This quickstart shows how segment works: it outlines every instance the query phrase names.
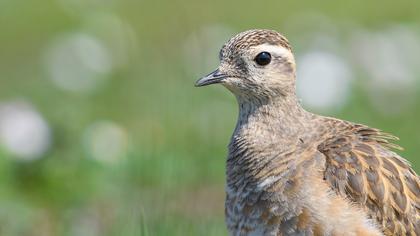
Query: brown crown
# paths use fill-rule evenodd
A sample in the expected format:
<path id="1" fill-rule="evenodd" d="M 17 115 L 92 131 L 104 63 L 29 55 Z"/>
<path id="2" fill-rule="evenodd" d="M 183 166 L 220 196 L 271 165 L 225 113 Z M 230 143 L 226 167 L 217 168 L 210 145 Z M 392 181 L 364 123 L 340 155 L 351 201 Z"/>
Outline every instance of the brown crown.
<path id="1" fill-rule="evenodd" d="M 263 44 L 268 44 L 281 46 L 291 51 L 291 47 L 287 39 L 279 33 L 273 30 L 261 29 L 253 29 L 255 30 L 250 30 L 240 33 L 232 38 L 226 43 L 225 47 L 231 49 L 246 49 L 255 46 Z"/>

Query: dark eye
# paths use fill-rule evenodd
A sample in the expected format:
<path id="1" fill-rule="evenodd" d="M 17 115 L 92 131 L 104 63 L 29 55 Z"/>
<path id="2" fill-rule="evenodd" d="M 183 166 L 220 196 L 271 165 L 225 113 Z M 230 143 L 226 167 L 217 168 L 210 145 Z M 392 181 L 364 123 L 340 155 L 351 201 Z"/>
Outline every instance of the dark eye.
<path id="1" fill-rule="evenodd" d="M 271 57 L 270 53 L 266 52 L 262 52 L 258 54 L 255 58 L 256 59 L 254 59 L 257 64 L 263 66 L 269 64 L 271 61 Z"/>

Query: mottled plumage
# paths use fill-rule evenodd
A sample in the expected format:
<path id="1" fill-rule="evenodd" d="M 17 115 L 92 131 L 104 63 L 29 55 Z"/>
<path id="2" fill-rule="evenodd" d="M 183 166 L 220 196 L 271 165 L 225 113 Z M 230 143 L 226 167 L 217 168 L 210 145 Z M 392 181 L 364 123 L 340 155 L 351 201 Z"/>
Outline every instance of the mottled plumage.
<path id="1" fill-rule="evenodd" d="M 304 110 L 299 103 L 295 91 L 295 61 L 288 42 L 280 33 L 269 30 L 251 30 L 238 34 L 225 44 L 220 53 L 221 64 L 216 71 L 197 81 L 197 86 L 220 83 L 230 90 L 237 98 L 239 106 L 239 117 L 229 145 L 229 152 L 227 161 L 226 208 L 226 224 L 231 235 L 420 235 L 420 180 L 407 161 L 391 150 L 399 147 L 391 142 L 395 137 L 367 126 L 313 114 Z M 257 57 L 263 52 L 271 57 L 269 64 L 258 64 Z"/>

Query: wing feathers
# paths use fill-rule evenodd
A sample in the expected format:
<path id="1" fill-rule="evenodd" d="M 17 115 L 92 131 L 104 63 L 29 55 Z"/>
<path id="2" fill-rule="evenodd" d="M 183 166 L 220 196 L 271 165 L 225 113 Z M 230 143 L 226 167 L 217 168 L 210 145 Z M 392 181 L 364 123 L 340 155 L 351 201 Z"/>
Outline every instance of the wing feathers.
<path id="1" fill-rule="evenodd" d="M 337 122 L 344 122 L 336 120 L 332 122 L 343 129 L 318 146 L 318 150 L 324 154 L 326 158 L 325 179 L 336 192 L 365 208 L 371 218 L 376 219 L 386 235 L 420 235 L 420 180 L 407 161 L 390 150 L 393 149 L 403 149 L 390 141 L 399 139 L 395 136 L 361 125 L 357 125 L 349 123 L 337 124 Z"/>

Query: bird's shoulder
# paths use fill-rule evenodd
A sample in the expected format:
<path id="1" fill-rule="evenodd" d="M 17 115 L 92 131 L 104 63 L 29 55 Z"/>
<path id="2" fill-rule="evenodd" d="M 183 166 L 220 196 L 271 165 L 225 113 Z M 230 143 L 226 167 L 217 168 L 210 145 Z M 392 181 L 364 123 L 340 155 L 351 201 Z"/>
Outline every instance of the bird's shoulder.
<path id="1" fill-rule="evenodd" d="M 406 160 L 393 151 L 393 149 L 402 149 L 391 141 L 399 139 L 380 130 L 363 125 L 326 117 L 318 125 L 324 126 L 325 132 L 317 144 L 317 151 L 325 155 L 325 163 L 323 177 L 330 187 L 339 195 L 348 199 L 365 210 L 370 218 L 375 219 L 386 235 L 420 235 L 420 179 Z"/>

